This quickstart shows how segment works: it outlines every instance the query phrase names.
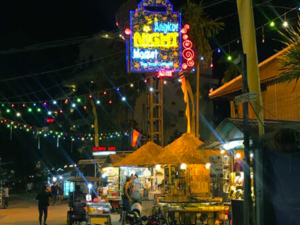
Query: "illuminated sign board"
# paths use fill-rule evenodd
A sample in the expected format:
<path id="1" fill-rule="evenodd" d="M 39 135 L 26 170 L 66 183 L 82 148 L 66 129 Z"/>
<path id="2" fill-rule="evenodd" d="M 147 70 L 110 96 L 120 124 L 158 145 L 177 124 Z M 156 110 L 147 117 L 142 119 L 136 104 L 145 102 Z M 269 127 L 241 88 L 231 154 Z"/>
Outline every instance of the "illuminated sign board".
<path id="1" fill-rule="evenodd" d="M 114 146 L 107 146 L 109 147 L 103 146 L 99 146 L 101 147 L 93 147 L 93 155 L 96 156 L 104 156 L 112 154 L 116 154 L 116 147 Z"/>
<path id="2" fill-rule="evenodd" d="M 178 12 L 174 12 L 172 4 L 168 0 L 161 1 L 163 0 L 143 0 L 138 6 L 136 10 L 130 12 L 130 30 L 131 28 L 129 43 L 129 72 L 155 72 L 164 71 L 181 72 L 182 68 L 181 19 L 181 14 Z"/>
<path id="3" fill-rule="evenodd" d="M 101 147 L 93 147 L 93 152 L 106 151 L 115 151 L 116 149 L 116 147 L 114 146 L 107 146 L 109 147 L 103 146 L 99 146 Z"/>

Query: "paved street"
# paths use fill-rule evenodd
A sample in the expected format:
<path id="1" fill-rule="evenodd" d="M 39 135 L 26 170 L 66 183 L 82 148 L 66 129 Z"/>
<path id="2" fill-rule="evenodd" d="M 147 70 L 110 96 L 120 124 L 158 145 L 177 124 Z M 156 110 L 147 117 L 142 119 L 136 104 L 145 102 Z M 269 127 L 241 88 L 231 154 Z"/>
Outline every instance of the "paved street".
<path id="1" fill-rule="evenodd" d="M 26 196 L 12 196 L 9 205 L 10 203 L 9 209 L 4 209 L 0 208 L 0 225 L 38 225 L 38 216 L 37 203 L 35 200 L 35 196 L 28 197 Z M 68 205 L 66 202 L 62 205 L 50 206 L 48 214 L 48 225 L 66 225 L 66 217 L 68 209 Z M 117 221 L 119 217 L 118 215 L 112 215 L 113 225 L 117 225 L 119 223 L 115 221 Z"/>

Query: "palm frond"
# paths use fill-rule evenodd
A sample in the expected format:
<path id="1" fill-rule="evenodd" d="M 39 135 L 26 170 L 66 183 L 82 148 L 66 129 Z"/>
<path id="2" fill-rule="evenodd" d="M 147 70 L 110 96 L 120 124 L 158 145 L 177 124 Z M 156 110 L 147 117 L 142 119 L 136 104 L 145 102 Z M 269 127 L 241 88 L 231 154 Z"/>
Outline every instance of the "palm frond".
<path id="1" fill-rule="evenodd" d="M 292 28 L 286 31 L 289 33 L 286 35 L 282 33 L 283 36 L 288 40 L 283 43 L 290 48 L 285 53 L 279 57 L 280 61 L 282 64 L 282 66 L 280 70 L 280 74 L 278 75 L 277 79 L 272 82 L 268 84 L 271 85 L 278 83 L 289 83 L 293 80 L 296 80 L 296 85 L 300 77 L 300 23 L 298 23 L 298 26 L 296 30 Z"/>

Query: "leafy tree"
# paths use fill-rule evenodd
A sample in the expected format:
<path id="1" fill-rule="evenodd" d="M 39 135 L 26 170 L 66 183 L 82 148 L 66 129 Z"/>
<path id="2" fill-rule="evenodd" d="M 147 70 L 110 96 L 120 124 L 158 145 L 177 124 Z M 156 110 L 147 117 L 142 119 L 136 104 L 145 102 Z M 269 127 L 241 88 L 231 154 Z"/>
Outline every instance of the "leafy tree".
<path id="1" fill-rule="evenodd" d="M 197 76 L 196 101 L 196 136 L 200 135 L 199 134 L 199 110 L 200 92 L 199 88 L 200 72 L 200 57 L 204 57 L 204 58 L 208 63 L 212 56 L 212 50 L 209 41 L 209 39 L 215 36 L 221 30 L 224 25 L 224 23 L 217 20 L 210 19 L 209 16 L 204 13 L 202 2 L 198 3 L 198 4 L 191 1 L 192 0 L 187 0 L 187 2 L 182 8 L 182 12 L 184 19 L 184 21 L 190 25 L 190 29 L 189 34 L 192 41 L 194 45 Z"/>
<path id="2" fill-rule="evenodd" d="M 225 56 L 224 55 L 221 59 L 220 57 L 219 63 L 225 63 L 228 65 L 224 73 L 224 76 L 222 80 L 222 84 L 224 84 L 228 82 L 236 77 L 242 73 L 242 67 L 241 54 L 243 54 L 239 51 L 235 51 L 231 53 L 232 58 L 234 59 L 233 61 L 228 63 L 227 57 Z"/>
<path id="3" fill-rule="evenodd" d="M 282 67 L 280 71 L 280 73 L 277 79 L 270 84 L 290 82 L 295 79 L 297 83 L 299 81 L 300 75 L 299 70 L 300 72 L 300 21 L 296 30 L 292 28 L 287 30 L 287 35 L 286 35 L 282 33 L 282 34 L 287 40 L 287 41 L 283 43 L 289 48 L 283 55 L 279 57 L 282 63 Z"/>

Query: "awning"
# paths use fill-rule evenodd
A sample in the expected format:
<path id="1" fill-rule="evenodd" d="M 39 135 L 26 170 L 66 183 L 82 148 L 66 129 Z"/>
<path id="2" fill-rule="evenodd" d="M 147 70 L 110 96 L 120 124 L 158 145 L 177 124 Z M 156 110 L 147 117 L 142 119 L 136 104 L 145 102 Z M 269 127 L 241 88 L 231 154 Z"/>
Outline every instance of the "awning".
<path id="1" fill-rule="evenodd" d="M 243 140 L 244 136 L 243 131 L 243 119 L 237 118 L 228 118 L 223 121 L 220 124 L 209 136 L 204 143 L 199 149 L 220 149 L 221 145 L 228 142 L 236 140 Z M 265 134 L 269 133 L 274 132 L 282 128 L 289 127 L 294 129 L 300 132 L 300 122 L 291 121 L 275 120 L 264 120 Z M 256 119 L 254 120 L 249 120 L 250 139 L 258 138 L 258 123 Z"/>

